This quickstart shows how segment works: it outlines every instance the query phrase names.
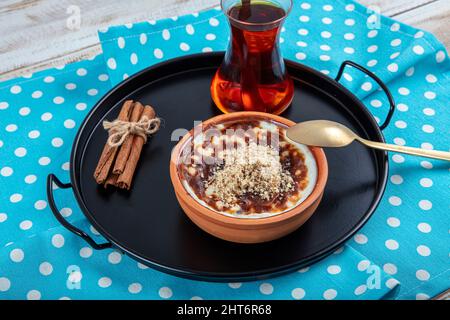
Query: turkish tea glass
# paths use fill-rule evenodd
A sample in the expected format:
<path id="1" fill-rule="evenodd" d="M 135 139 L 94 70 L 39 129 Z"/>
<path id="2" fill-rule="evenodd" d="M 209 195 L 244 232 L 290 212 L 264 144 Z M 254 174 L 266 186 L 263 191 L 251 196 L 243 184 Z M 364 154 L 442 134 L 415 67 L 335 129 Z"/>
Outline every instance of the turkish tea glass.
<path id="1" fill-rule="evenodd" d="M 286 70 L 279 46 L 279 38 L 282 25 L 292 6 L 292 0 L 221 0 L 221 6 L 228 19 L 231 30 L 229 45 L 222 63 L 211 82 L 211 96 L 217 107 L 224 113 L 240 111 L 257 111 L 278 114 L 282 113 L 291 103 L 293 96 L 293 83 Z"/>

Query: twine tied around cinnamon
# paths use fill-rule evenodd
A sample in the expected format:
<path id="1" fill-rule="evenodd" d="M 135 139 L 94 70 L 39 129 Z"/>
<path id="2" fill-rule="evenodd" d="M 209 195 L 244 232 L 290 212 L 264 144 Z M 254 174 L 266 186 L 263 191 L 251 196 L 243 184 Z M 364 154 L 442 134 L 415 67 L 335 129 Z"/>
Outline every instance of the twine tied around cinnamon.
<path id="1" fill-rule="evenodd" d="M 109 121 L 104 121 L 103 124 L 104 129 L 108 130 L 109 134 L 110 134 L 107 143 L 112 147 L 116 147 L 122 145 L 129 134 L 137 135 L 143 138 L 145 144 L 147 141 L 147 136 L 148 136 L 158 131 L 160 127 L 161 122 L 162 121 L 158 118 L 149 119 L 145 116 L 137 122 L 133 122 L 118 120 L 117 119 L 111 122 Z"/>

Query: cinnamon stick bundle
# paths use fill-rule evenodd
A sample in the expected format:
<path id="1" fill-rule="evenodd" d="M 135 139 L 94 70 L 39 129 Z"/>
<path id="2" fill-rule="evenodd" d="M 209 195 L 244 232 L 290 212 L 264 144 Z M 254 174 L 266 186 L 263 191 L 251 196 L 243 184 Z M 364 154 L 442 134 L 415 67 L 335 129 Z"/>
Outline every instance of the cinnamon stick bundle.
<path id="1" fill-rule="evenodd" d="M 126 164 L 131 152 L 134 138 L 134 135 L 130 134 L 126 138 L 120 147 L 112 172 L 117 175 L 121 175 L 123 172 Z M 140 120 L 144 107 L 140 102 L 135 102 L 131 116 L 129 122 L 136 122 Z"/>
<path id="2" fill-rule="evenodd" d="M 149 106 L 144 106 L 140 103 L 129 100 L 124 103 L 117 119 L 112 122 L 106 121 L 103 124 L 104 128 L 109 130 L 109 135 L 108 140 L 104 147 L 97 166 L 94 173 L 94 178 L 98 184 L 103 184 L 106 189 L 109 186 L 114 186 L 129 190 L 131 186 L 131 182 L 140 157 L 143 146 L 146 142 L 147 136 L 155 132 L 159 129 L 160 121 L 156 117 L 154 109 Z"/>
<path id="3" fill-rule="evenodd" d="M 97 183 L 102 185 L 106 181 L 110 172 L 111 167 L 113 164 L 117 153 L 118 147 L 111 147 L 107 142 L 104 147 L 98 163 L 94 173 L 94 177 Z M 124 121 L 129 121 L 133 108 L 134 102 L 131 100 L 127 100 L 122 107 L 118 117 L 119 120 Z M 110 132 L 111 134 L 115 132 Z"/>
<path id="4" fill-rule="evenodd" d="M 134 135 L 132 141 L 131 151 L 125 165 L 123 172 L 119 176 L 117 180 L 117 184 L 120 188 L 130 190 L 131 184 L 138 161 L 139 160 L 143 145 L 147 142 L 145 140 L 142 136 Z M 149 120 L 156 118 L 156 114 L 153 107 L 146 105 L 139 120 L 146 118 Z"/>

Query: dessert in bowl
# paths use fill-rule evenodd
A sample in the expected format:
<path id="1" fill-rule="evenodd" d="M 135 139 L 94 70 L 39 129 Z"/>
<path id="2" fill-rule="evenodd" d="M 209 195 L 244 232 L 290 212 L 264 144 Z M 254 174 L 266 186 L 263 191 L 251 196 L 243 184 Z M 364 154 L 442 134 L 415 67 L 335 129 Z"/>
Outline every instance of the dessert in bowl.
<path id="1" fill-rule="evenodd" d="M 323 194 L 328 172 L 326 158 L 322 149 L 293 143 L 285 135 L 286 128 L 295 124 L 290 120 L 270 114 L 257 112 L 238 112 L 218 116 L 210 119 L 197 126 L 182 138 L 173 150 L 170 166 L 170 173 L 176 196 L 185 213 L 195 224 L 208 233 L 225 240 L 242 243 L 258 243 L 277 239 L 297 229 L 311 216 L 319 204 Z"/>

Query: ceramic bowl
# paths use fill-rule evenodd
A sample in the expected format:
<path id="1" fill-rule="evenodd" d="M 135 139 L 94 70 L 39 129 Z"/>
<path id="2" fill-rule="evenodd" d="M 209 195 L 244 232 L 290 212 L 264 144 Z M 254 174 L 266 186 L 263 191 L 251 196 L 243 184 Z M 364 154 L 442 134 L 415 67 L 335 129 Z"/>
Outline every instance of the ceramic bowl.
<path id="1" fill-rule="evenodd" d="M 201 229 L 214 236 L 228 241 L 240 243 L 258 243 L 265 242 L 280 238 L 296 230 L 310 218 L 318 206 L 322 198 L 328 175 L 328 167 L 325 154 L 321 148 L 313 147 L 309 148 L 315 159 L 317 167 L 317 179 L 316 184 L 312 192 L 304 201 L 282 213 L 262 218 L 244 218 L 225 215 L 208 208 L 196 200 L 186 189 L 180 177 L 178 169 L 182 148 L 193 136 L 193 129 L 179 141 L 172 153 L 170 165 L 170 176 L 178 202 L 188 217 Z M 220 115 L 203 122 L 204 128 L 209 126 L 231 121 L 244 121 L 251 119 L 273 121 L 289 126 L 295 125 L 293 121 L 275 115 L 258 112 L 248 112 L 244 111 Z"/>

